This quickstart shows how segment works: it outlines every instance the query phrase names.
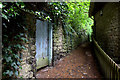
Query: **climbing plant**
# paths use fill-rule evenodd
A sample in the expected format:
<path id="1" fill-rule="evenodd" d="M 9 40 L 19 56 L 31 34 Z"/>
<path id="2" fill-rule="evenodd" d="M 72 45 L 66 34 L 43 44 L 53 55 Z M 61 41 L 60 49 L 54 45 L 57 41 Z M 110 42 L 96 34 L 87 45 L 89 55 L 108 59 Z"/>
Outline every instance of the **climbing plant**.
<path id="1" fill-rule="evenodd" d="M 25 27 L 25 23 L 24 23 L 20 20 L 24 20 L 23 16 L 22 18 L 21 15 L 22 13 L 21 12 L 16 6 L 15 8 L 15 4 L 20 4 L 22 8 L 23 4 L 24 3 L 3 3 L 2 8 L 2 32 L 3 30 L 2 35 L 2 53 L 3 59 L 2 64 L 3 62 L 3 78 L 5 77 L 7 78 L 14 77 L 18 76 L 18 69 L 21 68 L 20 64 L 21 60 L 19 55 L 21 50 L 24 49 L 26 49 L 25 46 L 22 45 L 21 42 L 25 42 L 28 41 L 25 36 L 24 32 L 26 31 Z"/>
<path id="2" fill-rule="evenodd" d="M 8 2 L 10 3 L 5 2 L 1 4 L 0 5 L 0 9 L 2 6 L 2 32 L 3 30 L 2 37 L 2 46 L 3 62 L 3 76 L 6 77 L 17 77 L 19 73 L 18 74 L 18 69 L 21 68 L 20 65 L 21 60 L 19 55 L 21 50 L 23 49 L 27 49 L 20 43 L 25 42 L 29 41 L 27 40 L 25 32 L 29 31 L 28 30 L 25 26 L 28 24 L 26 23 L 25 22 L 25 18 L 24 13 L 28 13 L 34 15 L 35 15 L 35 17 L 43 20 L 47 20 L 52 22 L 56 25 L 60 24 L 61 22 L 64 27 L 65 32 L 68 32 L 75 36 L 79 36 L 84 35 L 91 34 L 92 30 L 91 27 L 93 24 L 92 18 L 91 20 L 88 15 L 90 2 L 57 2 L 39 3 L 33 3 L 15 2 Z M 39 6 L 40 3 L 43 6 Z M 31 7 L 31 6 L 36 6 L 32 8 Z"/>
<path id="3" fill-rule="evenodd" d="M 21 69 L 22 68 L 20 64 L 21 64 L 22 59 L 21 58 L 21 50 L 26 49 L 24 45 L 21 43 L 28 42 L 27 36 L 28 28 L 26 28 L 27 24 L 25 20 L 25 15 L 26 13 L 36 16 L 36 17 L 41 19 L 44 20 L 49 20 L 48 16 L 44 14 L 46 13 L 41 10 L 37 9 L 36 5 L 37 5 L 36 3 L 32 3 L 16 2 L 8 2 L 10 3 L 5 2 L 4 3 L 0 3 L 0 7 L 2 7 L 2 32 L 3 30 L 2 35 L 2 58 L 3 56 L 2 65 L 2 69 L 3 67 L 2 72 L 3 78 L 14 78 L 12 77 L 16 78 L 17 77 L 19 73 L 19 69 Z M 36 6 L 32 8 L 28 6 L 31 6 L 32 5 Z M 40 3 L 44 5 L 45 4 L 47 3 L 45 3 Z"/>
<path id="4" fill-rule="evenodd" d="M 58 22 L 61 22 L 56 20 L 60 19 L 63 25 L 64 27 L 65 25 L 65 30 L 70 33 L 74 35 L 80 36 L 83 35 L 89 35 L 87 34 L 91 35 L 92 31 L 91 27 L 93 24 L 93 20 L 88 16 L 90 3 L 89 1 L 85 2 L 59 2 L 49 3 L 51 12 L 54 17 L 50 17 L 52 18 L 52 20 L 56 19 L 54 22 L 56 21 L 56 25 Z"/>

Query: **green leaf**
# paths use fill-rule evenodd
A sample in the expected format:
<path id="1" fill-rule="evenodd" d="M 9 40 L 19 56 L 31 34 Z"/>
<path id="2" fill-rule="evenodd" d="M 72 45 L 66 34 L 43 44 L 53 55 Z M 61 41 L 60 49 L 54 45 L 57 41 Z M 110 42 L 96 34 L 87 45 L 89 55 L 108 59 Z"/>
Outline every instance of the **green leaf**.
<path id="1" fill-rule="evenodd" d="M 17 61 L 17 64 L 20 65 L 20 63 L 21 62 Z"/>
<path id="2" fill-rule="evenodd" d="M 22 66 L 19 66 L 20 69 L 22 69 Z"/>
<path id="3" fill-rule="evenodd" d="M 7 58 L 6 57 L 6 62 L 8 62 L 12 61 L 11 56 Z"/>
<path id="4" fill-rule="evenodd" d="M 24 8 L 25 6 L 23 2 L 19 3 L 21 4 L 21 8 Z"/>
<path id="5" fill-rule="evenodd" d="M 13 66 L 17 64 L 14 62 L 10 65 Z"/>
<path id="6" fill-rule="evenodd" d="M 13 75 L 13 71 L 10 71 L 9 74 L 9 76 L 12 76 Z"/>
<path id="7" fill-rule="evenodd" d="M 2 9 L 2 3 L 0 1 L 0 9 Z"/>
<path id="8" fill-rule="evenodd" d="M 14 54 L 14 57 L 18 59 L 19 59 L 19 56 L 16 54 Z"/>
<path id="9" fill-rule="evenodd" d="M 18 69 L 18 66 L 16 65 L 13 67 L 16 69 Z"/>
<path id="10" fill-rule="evenodd" d="M 7 69 L 6 74 L 9 74 L 10 71 L 8 70 Z"/>
<path id="11" fill-rule="evenodd" d="M 23 37 L 21 37 L 21 40 L 28 42 L 28 39 Z"/>
<path id="12" fill-rule="evenodd" d="M 10 8 L 11 11 L 13 11 L 13 8 Z"/>
<path id="13" fill-rule="evenodd" d="M 16 70 L 15 75 L 18 76 L 18 71 L 17 72 Z"/>
<path id="14" fill-rule="evenodd" d="M 6 15 L 2 13 L 2 17 L 7 20 L 8 20 L 8 19 L 7 15 Z"/>
<path id="15" fill-rule="evenodd" d="M 22 49 L 26 50 L 25 46 L 22 46 Z"/>
<path id="16" fill-rule="evenodd" d="M 19 44 L 17 44 L 16 47 L 21 48 L 21 45 Z"/>

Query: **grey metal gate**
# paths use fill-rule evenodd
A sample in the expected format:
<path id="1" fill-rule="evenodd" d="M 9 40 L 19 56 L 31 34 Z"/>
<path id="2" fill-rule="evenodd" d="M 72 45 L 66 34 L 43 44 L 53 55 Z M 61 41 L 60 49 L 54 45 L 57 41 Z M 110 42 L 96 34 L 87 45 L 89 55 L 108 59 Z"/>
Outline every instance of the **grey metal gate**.
<path id="1" fill-rule="evenodd" d="M 37 69 L 38 69 L 45 66 L 53 64 L 52 63 L 52 27 L 51 23 L 47 22 L 48 21 L 43 21 L 37 20 L 36 25 L 36 54 L 35 58 L 36 56 Z"/>

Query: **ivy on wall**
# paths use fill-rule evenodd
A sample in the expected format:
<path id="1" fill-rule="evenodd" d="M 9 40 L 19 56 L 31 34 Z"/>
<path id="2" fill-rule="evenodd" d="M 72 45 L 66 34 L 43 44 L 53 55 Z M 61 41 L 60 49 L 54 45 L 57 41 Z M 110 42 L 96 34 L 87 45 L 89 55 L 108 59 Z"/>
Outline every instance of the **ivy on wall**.
<path id="1" fill-rule="evenodd" d="M 82 35 L 86 35 L 90 34 L 90 36 L 92 31 L 91 27 L 93 24 L 92 18 L 91 20 L 88 15 L 88 14 L 90 2 L 57 2 L 39 3 L 33 3 L 15 2 L 8 2 L 10 3 L 5 2 L 3 3 L 2 4 L 2 27 L 3 31 L 2 36 L 2 46 L 3 62 L 3 77 L 17 77 L 19 73 L 18 74 L 18 69 L 21 68 L 20 65 L 21 60 L 19 55 L 21 50 L 23 49 L 27 49 L 20 43 L 25 42 L 27 42 L 26 34 L 25 34 L 28 30 L 29 29 L 25 27 L 27 24 L 24 19 L 25 17 L 24 13 L 28 13 L 36 16 L 36 18 L 38 18 L 42 20 L 47 20 L 52 22 L 56 25 L 61 24 L 65 27 L 63 27 L 66 33 L 69 33 L 73 35 L 73 36 L 77 36 L 79 37 Z M 42 6 L 39 5 L 41 4 Z"/>
<path id="2" fill-rule="evenodd" d="M 29 27 L 25 27 L 27 26 L 26 19 L 26 14 L 28 14 L 36 16 L 36 17 L 41 19 L 44 20 L 46 19 L 45 14 L 46 13 L 41 14 L 41 12 L 40 15 L 36 12 L 38 12 L 40 11 L 37 11 L 34 7 L 32 8 L 28 6 L 34 5 L 38 5 L 35 3 L 31 3 L 15 2 L 8 2 L 10 3 L 5 2 L 1 4 L 0 5 L 2 5 L 2 32 L 3 30 L 2 35 L 2 58 L 3 56 L 2 65 L 2 69 L 3 67 L 2 71 L 3 75 L 2 73 L 3 78 L 17 78 L 18 74 L 19 76 L 19 70 L 17 69 L 22 69 L 21 64 L 22 58 L 21 60 L 22 55 L 21 50 L 26 49 L 24 45 L 21 43 L 25 43 L 28 42 L 27 36 L 32 34 L 33 37 L 33 33 L 28 34 L 28 32 L 30 28 Z M 40 3 L 44 5 L 46 4 Z"/>
<path id="3" fill-rule="evenodd" d="M 2 32 L 3 30 L 2 35 L 2 53 L 3 59 L 2 63 L 3 63 L 2 65 L 3 69 L 2 73 L 3 71 L 3 78 L 5 77 L 7 78 L 14 77 L 18 76 L 19 72 L 18 71 L 19 68 L 21 68 L 20 64 L 21 60 L 19 54 L 20 56 L 20 52 L 22 49 L 26 49 L 25 46 L 24 46 L 20 43 L 28 41 L 26 38 L 26 35 L 23 33 L 25 33 L 27 29 L 25 27 L 25 23 L 21 22 L 24 21 L 24 17 L 21 17 L 22 15 L 21 11 L 15 7 L 15 3 L 3 3 L 2 14 Z"/>

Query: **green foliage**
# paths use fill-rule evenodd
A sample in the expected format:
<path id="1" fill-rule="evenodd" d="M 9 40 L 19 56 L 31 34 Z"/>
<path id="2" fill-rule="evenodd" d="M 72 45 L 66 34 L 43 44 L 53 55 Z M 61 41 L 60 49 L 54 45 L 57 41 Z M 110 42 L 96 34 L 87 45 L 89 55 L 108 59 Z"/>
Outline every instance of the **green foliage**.
<path id="1" fill-rule="evenodd" d="M 58 2 L 50 3 L 48 4 L 52 6 L 50 7 L 51 13 L 54 17 L 51 17 L 53 21 L 55 24 L 59 24 L 60 21 L 63 25 L 65 29 L 65 31 L 75 36 L 87 35 L 91 35 L 92 31 L 91 25 L 92 27 L 93 23 L 93 20 L 90 18 L 89 18 L 88 14 L 89 10 L 90 2 L 86 0 L 88 2 Z"/>
<path id="2" fill-rule="evenodd" d="M 0 2 L 0 9 L 2 6 L 2 14 L 3 22 L 2 20 L 3 32 L 2 37 L 3 39 L 2 44 L 3 50 L 2 48 L 3 58 L 3 76 L 8 77 L 15 77 L 18 75 L 18 71 L 19 67 L 20 69 L 22 68 L 20 65 L 20 57 L 18 54 L 18 53 L 20 54 L 20 51 L 23 49 L 27 49 L 20 43 L 24 42 L 28 42 L 27 38 L 26 40 L 26 35 L 25 33 L 28 29 L 25 27 L 27 24 L 24 19 L 24 13 L 28 13 L 36 16 L 37 18 L 45 20 L 48 20 L 56 24 L 57 25 L 61 23 L 62 23 L 64 29 L 67 35 L 67 33 L 68 33 L 76 37 L 81 37 L 82 35 L 86 35 L 90 34 L 91 36 L 92 31 L 91 27 L 93 24 L 93 20 L 90 18 L 89 18 L 88 14 L 90 2 L 49 2 L 47 6 L 47 11 L 43 9 L 44 10 L 36 10 L 28 9 L 24 2 L 11 2 L 9 3 L 3 3 L 3 6 Z"/>
<path id="3" fill-rule="evenodd" d="M 68 25 L 72 27 L 71 29 L 72 33 L 77 34 L 79 36 L 83 34 L 83 35 L 87 35 L 90 34 L 91 36 L 92 31 L 91 27 L 93 24 L 93 20 L 90 18 L 89 18 L 88 14 L 90 2 L 73 2 L 75 3 L 72 2 L 68 3 L 67 3 L 69 7 L 68 11 L 70 12 L 66 15 L 69 17 L 66 18 L 66 22 L 67 24 L 65 25 Z"/>
<path id="4" fill-rule="evenodd" d="M 0 1 L 0 9 L 2 9 L 2 3 Z"/>
<path id="5" fill-rule="evenodd" d="M 50 10 L 49 16 L 50 14 L 51 21 L 57 25 L 60 23 L 60 20 L 63 24 L 65 21 L 64 20 L 66 19 L 64 18 L 68 16 L 66 15 L 68 12 L 68 8 L 67 3 L 63 2 L 51 2 L 47 4 L 49 5 L 48 9 Z"/>
<path id="6" fill-rule="evenodd" d="M 23 23 L 24 18 L 20 16 L 22 16 L 22 15 L 21 11 L 15 6 L 18 4 L 19 4 L 22 6 L 24 5 L 21 5 L 23 3 L 3 3 L 2 10 L 2 30 L 3 28 L 2 32 L 3 30 L 2 37 L 3 38 L 2 45 L 2 49 L 3 47 L 2 51 L 3 61 L 2 60 L 3 66 L 3 78 L 10 78 L 18 76 L 18 69 L 22 67 L 20 65 L 21 61 L 20 56 L 19 57 L 20 52 L 22 49 L 26 49 L 25 46 L 24 46 L 20 43 L 26 42 L 28 41 L 25 36 L 24 32 L 26 32 L 26 30 L 24 26 L 25 26 L 25 23 Z"/>

